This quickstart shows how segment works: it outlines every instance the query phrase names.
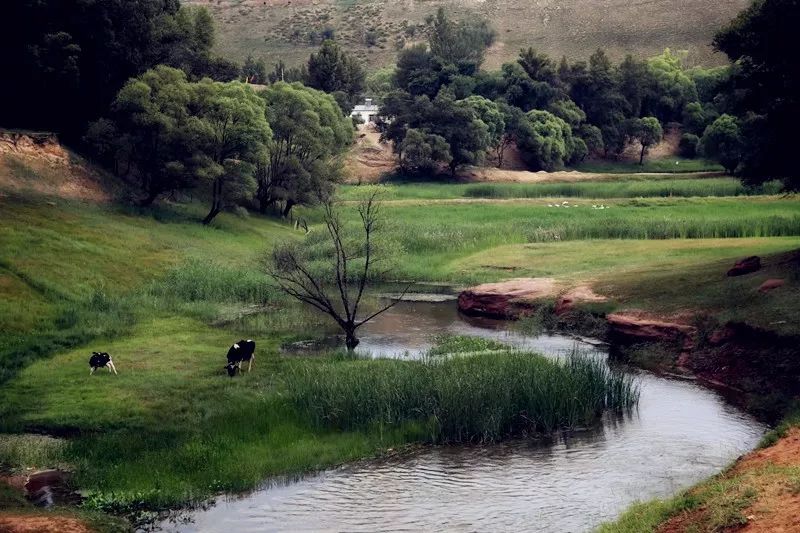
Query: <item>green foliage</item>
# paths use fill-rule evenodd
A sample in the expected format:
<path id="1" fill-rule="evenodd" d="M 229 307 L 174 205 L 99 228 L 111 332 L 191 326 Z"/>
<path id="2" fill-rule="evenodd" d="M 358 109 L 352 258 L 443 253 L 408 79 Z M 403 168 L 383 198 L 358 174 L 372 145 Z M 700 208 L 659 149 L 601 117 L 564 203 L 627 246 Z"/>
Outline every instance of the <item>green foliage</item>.
<path id="1" fill-rule="evenodd" d="M 412 134 L 408 144 L 415 147 L 415 153 L 423 154 L 440 155 L 439 161 L 445 162 L 449 151 L 448 165 L 453 176 L 458 167 L 465 164 L 475 164 L 481 161 L 489 145 L 489 129 L 470 105 L 458 102 L 446 91 L 441 91 L 432 102 L 427 96 L 413 97 L 407 93 L 396 91 L 386 97 L 380 114 L 390 120 L 382 134 L 382 138 L 394 142 L 394 151 L 402 156 L 402 144 L 411 129 L 419 130 L 425 137 Z M 419 141 L 431 144 L 428 148 L 419 147 Z M 443 138 L 447 145 L 447 150 L 439 140 Z M 490 121 L 500 118 L 495 115 Z M 487 111 L 492 108 L 486 105 Z"/>
<path id="2" fill-rule="evenodd" d="M 508 352 L 460 357 L 432 358 L 425 362 L 383 361 L 355 361 L 303 366 L 286 381 L 290 400 L 318 426 L 342 429 L 379 427 L 389 429 L 414 421 L 429 427 L 431 442 L 452 442 L 495 441 L 509 436 L 552 431 L 562 428 L 590 425 L 605 409 L 622 413 L 638 402 L 638 387 L 627 377 L 612 373 L 601 362 L 575 355 L 563 363 L 556 363 L 534 354 Z"/>
<path id="3" fill-rule="evenodd" d="M 452 159 L 449 146 L 444 138 L 439 135 L 431 134 L 412 128 L 408 130 L 399 148 L 401 157 L 401 169 L 406 172 L 415 173 L 434 172 L 438 162 L 449 164 Z"/>
<path id="4" fill-rule="evenodd" d="M 720 163 L 729 174 L 733 174 L 738 166 L 742 156 L 743 143 L 739 121 L 733 116 L 724 114 L 707 127 L 703 134 L 700 147 L 704 156 Z"/>
<path id="5" fill-rule="evenodd" d="M 429 45 L 432 54 L 447 64 L 455 65 L 461 73 L 472 74 L 477 71 L 483 61 L 485 50 L 494 42 L 495 34 L 485 19 L 470 18 L 462 21 L 455 21 L 448 17 L 443 8 L 439 7 L 435 17 L 428 18 Z"/>
<path id="6" fill-rule="evenodd" d="M 199 177 L 194 172 L 196 148 L 190 129 L 190 105 L 194 98 L 193 87 L 183 71 L 163 66 L 159 66 L 128 82 L 120 91 L 112 107 L 111 119 L 100 120 L 89 127 L 86 138 L 120 172 L 124 172 L 136 178 L 144 195 L 142 202 L 146 205 L 151 203 L 160 195 L 166 192 L 189 188 L 197 184 Z"/>
<path id="7" fill-rule="evenodd" d="M 572 160 L 575 153 L 575 144 L 570 126 L 565 121 L 546 111 L 534 110 L 527 113 L 526 120 L 522 120 L 516 133 L 517 144 L 526 162 L 535 170 L 554 170 L 563 168 L 566 163 Z"/>
<path id="8" fill-rule="evenodd" d="M 255 60 L 252 55 L 248 55 L 242 66 L 241 72 L 247 83 L 262 84 L 267 83 L 266 65 L 262 59 Z"/>
<path id="9" fill-rule="evenodd" d="M 630 122 L 628 128 L 628 135 L 632 138 L 636 139 L 641 145 L 641 150 L 639 164 L 642 165 L 645 157 L 650 147 L 660 142 L 663 136 L 663 131 L 660 123 L 656 117 L 645 117 L 640 119 L 635 119 Z"/>
<path id="10" fill-rule="evenodd" d="M 297 82 L 291 84 L 276 82 L 260 94 L 266 103 L 266 115 L 273 132 L 273 137 L 269 145 L 269 154 L 259 170 L 257 197 L 263 212 L 282 202 L 282 215 L 287 216 L 294 205 L 306 205 L 324 201 L 331 196 L 334 184 L 340 180 L 341 173 L 339 157 L 352 142 L 353 130 L 350 118 L 342 114 L 338 105 L 331 95 L 304 86 Z"/>
<path id="11" fill-rule="evenodd" d="M 457 103 L 472 110 L 474 114 L 486 127 L 488 137 L 489 147 L 495 147 L 500 142 L 506 127 L 504 116 L 496 103 L 477 95 L 473 95 L 461 100 Z"/>
<path id="12" fill-rule="evenodd" d="M 708 125 L 710 121 L 708 115 L 700 102 L 689 102 L 683 109 L 683 127 L 688 133 L 696 135 L 701 135 Z"/>
<path id="13" fill-rule="evenodd" d="M 6 127 L 15 126 L 61 131 L 73 140 L 84 133 L 87 122 L 105 114 L 118 92 L 128 80 L 159 64 L 180 68 L 194 79 L 219 73 L 219 59 L 210 54 L 214 39 L 214 28 L 210 14 L 205 8 L 181 7 L 177 0 L 116 0 L 100 2 L 65 2 L 54 0 L 16 2 L 4 12 L 2 33 L 10 37 L 5 43 L 0 68 L 9 79 L 27 80 L 27 83 L 5 83 L 0 91 L 3 101 L 16 104 L 4 107 L 0 119 Z M 239 67 L 233 66 L 235 78 Z"/>
<path id="14" fill-rule="evenodd" d="M 683 157 L 692 159 L 698 155 L 700 144 L 700 138 L 696 135 L 689 133 L 683 133 L 679 142 L 679 152 L 682 158 Z"/>
<path id="15" fill-rule="evenodd" d="M 238 82 L 222 83 L 204 79 L 193 87 L 195 95 L 190 108 L 193 114 L 189 127 L 197 152 L 194 156 L 199 163 L 194 171 L 195 175 L 211 184 L 211 209 L 202 222 L 209 224 L 223 208 L 241 203 L 252 197 L 256 191 L 255 167 L 267 156 L 267 149 L 272 133 L 266 119 L 264 101 L 256 95 L 248 85 Z"/>
<path id="16" fill-rule="evenodd" d="M 343 93 L 344 99 L 340 102 L 343 112 L 348 112 L 355 104 L 363 91 L 366 76 L 363 69 L 356 59 L 345 52 L 337 42 L 327 38 L 322 44 L 320 50 L 316 53 L 312 53 L 308 61 L 306 82 L 308 86 L 329 93 Z"/>
<path id="17" fill-rule="evenodd" d="M 800 4 L 794 0 L 759 0 L 746 9 L 715 37 L 714 46 L 728 56 L 735 65 L 732 76 L 735 93 L 737 113 L 744 123 L 755 122 L 754 127 L 747 127 L 743 132 L 745 149 L 741 172 L 756 183 L 775 178 L 785 179 L 789 188 L 800 188 L 800 181 L 794 154 L 794 141 L 797 125 L 800 121 L 800 72 L 795 62 L 800 51 L 796 34 L 800 16 Z"/>
<path id="18" fill-rule="evenodd" d="M 648 110 L 664 122 L 679 120 L 686 104 L 697 100 L 698 96 L 694 82 L 683 67 L 683 62 L 680 56 L 666 49 L 663 54 L 650 59 L 648 65 L 653 81 L 651 92 L 653 100 Z"/>

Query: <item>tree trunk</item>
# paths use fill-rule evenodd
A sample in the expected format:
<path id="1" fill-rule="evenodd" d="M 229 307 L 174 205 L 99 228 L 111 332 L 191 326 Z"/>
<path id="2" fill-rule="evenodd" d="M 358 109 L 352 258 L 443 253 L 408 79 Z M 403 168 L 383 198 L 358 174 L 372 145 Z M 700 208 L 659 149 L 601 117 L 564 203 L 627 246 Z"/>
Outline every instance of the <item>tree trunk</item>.
<path id="1" fill-rule="evenodd" d="M 288 217 L 292 207 L 297 204 L 292 200 L 287 198 L 285 206 L 282 212 L 282 216 L 284 219 Z"/>
<path id="2" fill-rule="evenodd" d="M 643 159 L 645 154 L 646 146 L 647 145 L 642 145 L 642 149 L 641 149 L 639 165 L 642 166 L 643 164 Z"/>
<path id="3" fill-rule="evenodd" d="M 151 205 L 156 199 L 160 193 L 156 191 L 150 191 L 145 198 L 143 198 L 138 204 L 142 207 L 147 207 Z"/>
<path id="4" fill-rule="evenodd" d="M 203 226 L 211 223 L 216 216 L 221 212 L 222 204 L 222 181 L 218 179 L 213 183 L 212 203 L 210 211 L 202 221 Z"/>
<path id="5" fill-rule="evenodd" d="M 348 352 L 353 352 L 356 347 L 360 342 L 357 338 L 355 334 L 355 329 L 345 328 L 346 340 L 346 345 Z"/>

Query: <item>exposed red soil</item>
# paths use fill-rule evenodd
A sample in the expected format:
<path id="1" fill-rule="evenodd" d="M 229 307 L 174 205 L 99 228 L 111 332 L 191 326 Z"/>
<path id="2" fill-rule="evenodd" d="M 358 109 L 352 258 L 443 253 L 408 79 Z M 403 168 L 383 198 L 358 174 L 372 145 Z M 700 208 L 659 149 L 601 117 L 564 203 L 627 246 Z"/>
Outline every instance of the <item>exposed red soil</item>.
<path id="1" fill-rule="evenodd" d="M 42 133 L 26 133 L 6 131 L 0 131 L 0 188 L 9 191 L 30 191 L 65 198 L 87 200 L 97 202 L 106 202 L 110 200 L 111 195 L 101 184 L 101 177 L 86 163 L 63 147 L 54 134 Z"/>
<path id="2" fill-rule="evenodd" d="M 489 283 L 470 288 L 460 293 L 458 300 L 459 310 L 467 314 L 487 316 L 491 317 L 515 319 L 530 313 L 540 306 L 543 299 L 556 296 L 558 292 L 558 286 L 553 278 L 518 278 L 498 283 Z"/>
<path id="3" fill-rule="evenodd" d="M 725 474 L 725 479 L 737 478 L 739 486 L 754 489 L 757 494 L 752 504 L 741 513 L 746 519 L 746 524 L 736 527 L 729 527 L 724 531 L 738 531 L 754 533 L 787 533 L 800 531 L 800 495 L 787 476 L 777 471 L 774 467 L 800 467 L 800 428 L 793 428 L 788 434 L 771 447 L 754 451 L 740 459 L 730 471 Z M 706 505 L 674 517 L 663 524 L 657 529 L 658 533 L 681 533 L 691 531 L 711 531 L 713 526 L 709 522 L 710 510 Z"/>
<path id="4" fill-rule="evenodd" d="M 6 513 L 0 513 L 0 533 L 91 533 L 92 530 L 82 521 L 76 518 L 59 516 Z"/>

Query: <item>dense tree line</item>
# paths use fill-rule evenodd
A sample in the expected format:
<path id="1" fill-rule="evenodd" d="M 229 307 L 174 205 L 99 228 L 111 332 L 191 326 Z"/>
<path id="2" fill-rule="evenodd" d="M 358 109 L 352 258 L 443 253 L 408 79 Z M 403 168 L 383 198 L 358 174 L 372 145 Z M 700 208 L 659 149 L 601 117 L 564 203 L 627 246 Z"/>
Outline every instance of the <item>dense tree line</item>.
<path id="1" fill-rule="evenodd" d="M 249 85 L 239 82 L 217 82 L 207 78 L 192 83 L 184 71 L 161 65 L 126 83 L 112 104 L 109 116 L 90 124 L 86 139 L 109 166 L 141 190 L 140 204 L 147 206 L 161 196 L 188 190 L 203 190 L 210 203 L 209 211 L 203 222 L 208 225 L 224 208 L 238 205 L 255 206 L 266 212 L 277 206 L 286 217 L 294 205 L 314 203 L 328 198 L 341 174 L 337 158 L 352 141 L 352 122 L 344 116 L 332 96 L 298 83 L 277 82 L 258 94 Z"/>
<path id="2" fill-rule="evenodd" d="M 12 82 L 3 83 L 0 124 L 7 127 L 56 130 L 73 143 L 80 142 L 100 162 L 135 187 L 137 203 L 148 206 L 158 198 L 196 190 L 210 203 L 204 223 L 209 223 L 226 207 L 243 205 L 288 216 L 294 205 L 324 201 L 333 193 L 333 184 L 341 178 L 340 156 L 352 140 L 352 122 L 345 113 L 360 95 L 365 77 L 362 68 L 334 42 L 326 40 L 303 68 L 288 69 L 280 62 L 270 74 L 262 61 L 249 56 L 241 66 L 212 54 L 215 34 L 212 18 L 205 8 L 182 7 L 177 0 L 23 0 L 7 5 L 2 18 L 4 53 L 0 55 L 0 66 Z M 249 84 L 272 84 L 259 95 Z"/>
<path id="3" fill-rule="evenodd" d="M 400 51 L 394 72 L 383 71 L 368 80 L 368 85 L 382 101 L 383 138 L 392 142 L 403 171 L 429 172 L 438 164 L 446 164 L 453 174 L 460 165 L 478 163 L 490 152 L 501 165 L 506 147 L 515 143 L 527 164 L 534 170 L 552 170 L 579 162 L 591 154 L 617 158 L 632 141 L 639 141 L 641 163 L 651 146 L 659 142 L 663 134 L 662 124 L 682 120 L 687 110 L 693 110 L 694 128 L 701 132 L 718 113 L 714 107 L 715 87 L 704 77 L 704 101 L 700 100 L 694 71 L 685 69 L 679 56 L 667 50 L 663 55 L 644 61 L 629 57 L 615 66 L 600 49 L 586 62 L 569 63 L 565 58 L 559 63 L 531 48 L 521 51 L 517 61 L 503 65 L 498 71 L 480 71 L 484 51 L 492 42 L 493 34 L 484 23 L 451 21 L 442 9 L 429 22 L 429 42 Z M 698 69 L 696 75 L 707 73 Z"/>
<path id="4" fill-rule="evenodd" d="M 715 37 L 714 45 L 732 59 L 732 65 L 707 69 L 686 67 L 680 54 L 669 51 L 645 61 L 629 56 L 615 65 L 601 49 L 585 61 L 570 62 L 564 57 L 559 63 L 532 48 L 521 51 L 517 60 L 490 72 L 479 70 L 484 51 L 494 36 L 484 23 L 451 21 L 442 9 L 429 22 L 429 41 L 400 51 L 395 69 L 376 72 L 366 81 L 370 92 L 382 101 L 383 139 L 392 141 L 402 171 L 428 173 L 444 164 L 454 173 L 459 165 L 477 163 L 490 153 L 501 166 L 506 148 L 515 143 L 525 161 L 533 170 L 552 170 L 581 161 L 589 155 L 616 159 L 632 143 L 638 143 L 640 164 L 652 146 L 660 142 L 667 124 L 679 122 L 683 131 L 679 147 L 683 157 L 702 156 L 718 161 L 729 173 L 739 173 L 754 181 L 782 177 L 793 187 L 798 185 L 789 147 L 793 127 L 799 120 L 800 71 L 793 62 L 798 45 L 791 32 L 800 22 L 798 0 L 758 0 Z"/>
<path id="5" fill-rule="evenodd" d="M 205 9 L 184 7 L 176 0 L 16 0 L 4 4 L 0 25 L 1 54 L 0 69 L 4 76 L 4 83 L 0 85 L 0 121 L 4 126 L 49 129 L 77 138 L 83 133 L 88 121 L 96 118 L 106 111 L 117 93 L 129 78 L 137 76 L 156 65 L 163 64 L 183 69 L 193 79 L 208 77 L 218 80 L 231 80 L 239 75 L 238 65 L 210 53 L 215 39 L 212 18 Z"/>

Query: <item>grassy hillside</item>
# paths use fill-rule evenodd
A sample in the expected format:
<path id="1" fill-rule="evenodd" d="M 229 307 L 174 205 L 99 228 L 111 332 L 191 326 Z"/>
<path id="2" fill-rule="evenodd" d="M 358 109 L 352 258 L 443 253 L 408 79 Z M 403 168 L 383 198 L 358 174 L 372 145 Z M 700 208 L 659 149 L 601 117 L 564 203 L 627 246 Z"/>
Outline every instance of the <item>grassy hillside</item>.
<path id="1" fill-rule="evenodd" d="M 709 45 L 716 30 L 749 4 L 749 0 L 724 0 L 717 2 L 698 0 L 658 0 L 647 2 L 576 0 L 557 2 L 550 0 L 404 0 L 398 3 L 375 0 L 188 0 L 184 3 L 208 6 L 215 17 L 219 32 L 218 51 L 239 61 L 249 54 L 262 58 L 269 64 L 281 59 L 293 65 L 306 60 L 310 52 L 318 46 L 323 32 L 333 30 L 335 37 L 372 69 L 392 63 L 398 47 L 419 41 L 425 18 L 441 6 L 449 7 L 457 16 L 473 12 L 488 18 L 498 33 L 497 42 L 487 55 L 487 67 L 495 67 L 516 56 L 520 48 L 532 46 L 555 57 L 565 55 L 572 59 L 586 58 L 599 47 L 605 48 L 613 57 L 619 58 L 629 53 L 644 57 L 656 55 L 668 47 L 677 50 L 688 50 L 688 64 L 713 64 L 722 62 L 721 56 L 714 55 Z"/>

